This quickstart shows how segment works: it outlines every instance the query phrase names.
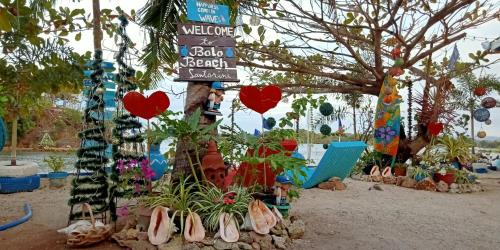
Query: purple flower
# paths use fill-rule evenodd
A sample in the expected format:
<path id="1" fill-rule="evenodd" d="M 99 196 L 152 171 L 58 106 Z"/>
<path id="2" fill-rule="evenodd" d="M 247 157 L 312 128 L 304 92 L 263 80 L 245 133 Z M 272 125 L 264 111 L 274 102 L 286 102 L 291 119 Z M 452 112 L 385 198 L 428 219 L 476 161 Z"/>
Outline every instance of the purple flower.
<path id="1" fill-rule="evenodd" d="M 144 158 L 141 162 L 141 167 L 148 166 L 149 166 L 149 162 L 147 158 Z"/>
<path id="2" fill-rule="evenodd" d="M 130 168 L 133 168 L 137 166 L 138 162 L 136 159 L 133 159 L 129 161 L 129 164 Z"/>
<path id="3" fill-rule="evenodd" d="M 119 171 L 120 174 L 122 174 L 126 171 L 126 167 L 123 160 L 118 160 L 117 163 L 116 167 Z"/>
<path id="4" fill-rule="evenodd" d="M 146 180 L 151 181 L 151 180 L 155 175 L 155 174 L 152 168 L 148 165 L 143 165 L 142 167 L 141 165 L 141 170 L 143 175 Z"/>
<path id="5" fill-rule="evenodd" d="M 136 194 L 140 194 L 141 192 L 141 187 L 139 183 L 137 182 L 135 182 L 135 192 Z"/>
<path id="6" fill-rule="evenodd" d="M 393 137 L 396 136 L 396 131 L 390 129 L 392 128 L 389 127 L 384 127 L 377 129 L 375 132 L 375 137 L 387 141 L 385 142 L 390 142 Z"/>

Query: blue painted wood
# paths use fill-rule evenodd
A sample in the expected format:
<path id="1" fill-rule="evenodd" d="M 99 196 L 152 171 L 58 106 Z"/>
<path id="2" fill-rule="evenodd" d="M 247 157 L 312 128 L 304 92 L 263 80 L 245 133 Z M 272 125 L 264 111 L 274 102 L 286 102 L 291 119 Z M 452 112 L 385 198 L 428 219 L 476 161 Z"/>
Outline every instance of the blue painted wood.
<path id="1" fill-rule="evenodd" d="M 7 131 L 6 124 L 3 119 L 3 118 L 0 117 L 0 151 L 2 151 L 3 147 L 4 147 L 7 140 Z"/>
<path id="2" fill-rule="evenodd" d="M 225 25 L 229 25 L 229 7 L 225 5 L 221 5 L 209 3 L 201 1 L 193 0 L 187 0 L 187 14 L 188 20 L 209 23 Z"/>

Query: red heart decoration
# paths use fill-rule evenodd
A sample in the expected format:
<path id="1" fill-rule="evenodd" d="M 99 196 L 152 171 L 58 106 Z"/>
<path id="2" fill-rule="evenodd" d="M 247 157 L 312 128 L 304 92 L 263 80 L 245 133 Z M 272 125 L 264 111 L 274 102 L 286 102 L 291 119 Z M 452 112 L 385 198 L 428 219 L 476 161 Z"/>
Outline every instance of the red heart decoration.
<path id="1" fill-rule="evenodd" d="M 242 103 L 247 107 L 261 114 L 263 114 L 269 110 L 277 106 L 278 102 L 281 100 L 282 96 L 281 89 L 274 85 L 270 85 L 260 89 L 254 86 L 245 86 L 240 89 L 239 97 Z"/>
<path id="2" fill-rule="evenodd" d="M 156 91 L 148 97 L 144 97 L 141 93 L 133 91 L 126 94 L 123 99 L 124 108 L 131 113 L 131 114 L 148 120 L 160 114 L 166 110 L 170 106 L 170 101 L 168 97 L 165 92 L 160 91 Z"/>
<path id="3" fill-rule="evenodd" d="M 432 136 L 436 136 L 443 130 L 444 126 L 442 123 L 436 122 L 430 122 L 428 125 L 428 133 Z"/>

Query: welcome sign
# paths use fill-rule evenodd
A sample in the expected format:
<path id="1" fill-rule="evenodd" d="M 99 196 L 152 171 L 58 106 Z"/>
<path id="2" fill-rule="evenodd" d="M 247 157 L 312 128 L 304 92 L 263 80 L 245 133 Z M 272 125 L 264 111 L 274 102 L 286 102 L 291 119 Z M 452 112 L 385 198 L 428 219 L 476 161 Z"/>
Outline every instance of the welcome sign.
<path id="1" fill-rule="evenodd" d="M 188 14 L 187 18 L 192 21 L 195 21 L 209 23 L 225 25 L 229 25 L 229 10 L 228 6 L 215 4 L 210 3 L 201 1 L 193 0 L 187 0 L 187 14 Z"/>
<path id="2" fill-rule="evenodd" d="M 209 82 L 213 81 L 232 82 L 240 81 L 237 78 L 236 61 L 233 47 L 237 44 L 234 37 L 235 33 L 234 27 L 213 24 L 199 23 L 177 24 L 179 53 L 179 68 L 177 81 L 202 81 Z"/>

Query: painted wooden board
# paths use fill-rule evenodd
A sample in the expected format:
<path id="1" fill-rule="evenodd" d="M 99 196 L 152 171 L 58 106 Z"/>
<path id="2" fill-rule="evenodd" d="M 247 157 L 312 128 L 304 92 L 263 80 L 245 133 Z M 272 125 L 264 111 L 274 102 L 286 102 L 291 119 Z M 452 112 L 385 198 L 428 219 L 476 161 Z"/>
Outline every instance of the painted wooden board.
<path id="1" fill-rule="evenodd" d="M 235 82 L 239 81 L 237 78 L 237 69 L 206 69 L 184 68 L 179 68 L 179 77 L 175 81 L 216 81 Z"/>
<path id="2" fill-rule="evenodd" d="M 180 58 L 179 59 L 179 67 L 184 68 L 236 68 L 236 60 L 233 58 L 227 58 L 193 57 L 182 57 Z"/>
<path id="3" fill-rule="evenodd" d="M 225 57 L 232 58 L 235 56 L 234 53 L 234 48 L 232 47 L 213 47 L 195 46 L 191 46 L 185 45 L 183 46 L 179 46 L 179 56 L 186 57 L 186 56 L 195 57 L 218 57 L 220 58 Z"/>
<path id="4" fill-rule="evenodd" d="M 398 93 L 397 86 L 397 80 L 388 74 L 384 80 L 380 93 L 376 109 L 376 113 L 374 129 L 375 129 L 374 138 L 374 149 L 383 154 L 394 156 L 397 154 L 400 137 L 400 126 L 401 122 L 400 109 L 401 97 Z"/>
<path id="5" fill-rule="evenodd" d="M 206 22 L 209 23 L 222 24 L 229 25 L 229 6 L 224 5 L 215 4 L 197 0 L 187 0 L 187 18 L 192 21 Z"/>
<path id="6" fill-rule="evenodd" d="M 187 35 L 185 36 L 179 36 L 178 39 L 178 45 L 182 46 L 183 45 L 209 46 L 226 47 L 233 47 L 237 44 L 234 38 L 226 37 L 221 37 L 199 36 Z"/>
<path id="7" fill-rule="evenodd" d="M 235 28 L 230 26 L 224 26 L 211 24 L 199 23 L 181 23 L 177 25 L 178 34 L 179 36 L 184 35 L 208 36 L 227 37 L 235 37 Z"/>

